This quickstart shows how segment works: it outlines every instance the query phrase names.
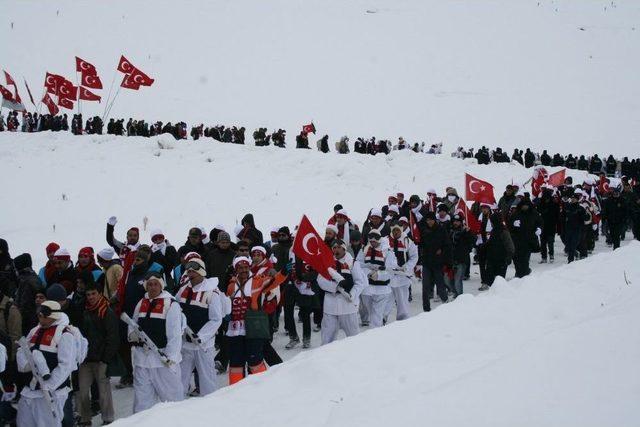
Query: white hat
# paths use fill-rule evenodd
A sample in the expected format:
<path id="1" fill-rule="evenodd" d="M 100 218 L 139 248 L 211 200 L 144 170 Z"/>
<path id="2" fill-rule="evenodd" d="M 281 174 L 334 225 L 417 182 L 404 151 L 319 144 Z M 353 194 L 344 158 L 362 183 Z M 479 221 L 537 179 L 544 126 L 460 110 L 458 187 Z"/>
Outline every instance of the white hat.
<path id="1" fill-rule="evenodd" d="M 327 230 L 332 230 L 336 235 L 339 231 L 337 226 L 333 224 L 327 224 L 326 229 Z"/>
<path id="2" fill-rule="evenodd" d="M 251 262 L 248 257 L 242 256 L 238 257 L 237 257 L 233 260 L 233 264 L 234 270 L 239 264 L 243 263 L 250 267 L 251 263 Z"/>
<path id="3" fill-rule="evenodd" d="M 382 217 L 382 214 L 381 209 L 377 208 L 373 208 L 370 213 L 370 217 L 375 216 Z"/>
<path id="4" fill-rule="evenodd" d="M 158 281 L 161 285 L 163 290 L 165 289 L 166 285 L 166 284 L 160 273 L 157 273 L 157 275 L 154 275 L 145 279 L 143 285 L 146 292 L 147 290 L 147 283 L 152 280 L 154 280 Z"/>
<path id="5" fill-rule="evenodd" d="M 150 236 L 153 240 L 153 237 L 160 235 L 164 236 L 164 234 L 161 229 L 157 228 L 155 228 L 150 230 Z"/>
<path id="6" fill-rule="evenodd" d="M 408 224 L 409 223 L 408 219 L 404 216 L 400 216 L 402 217 L 398 218 L 398 222 L 404 222 Z"/>
<path id="7" fill-rule="evenodd" d="M 397 205 L 390 205 L 388 208 L 389 211 L 392 211 L 398 214 L 399 214 L 399 209 Z"/>
<path id="8" fill-rule="evenodd" d="M 57 320 L 61 318 L 63 313 L 61 311 L 61 307 L 59 303 L 55 301 L 50 300 L 46 300 L 40 305 L 46 307 L 52 312 L 46 316 L 46 317 Z"/>
<path id="9" fill-rule="evenodd" d="M 267 254 L 267 252 L 265 248 L 261 246 L 255 246 L 251 248 L 251 252 L 249 253 L 253 253 L 255 251 L 261 252 L 265 257 Z"/>
<path id="10" fill-rule="evenodd" d="M 205 265 L 202 259 L 200 258 L 191 258 L 185 265 L 185 271 L 187 271 L 191 270 L 197 273 L 202 277 L 206 277 L 206 272 Z"/>
<path id="11" fill-rule="evenodd" d="M 98 258 L 103 259 L 101 260 L 109 261 L 114 259 L 117 258 L 117 257 L 113 248 L 109 247 L 101 250 L 97 253 Z"/>

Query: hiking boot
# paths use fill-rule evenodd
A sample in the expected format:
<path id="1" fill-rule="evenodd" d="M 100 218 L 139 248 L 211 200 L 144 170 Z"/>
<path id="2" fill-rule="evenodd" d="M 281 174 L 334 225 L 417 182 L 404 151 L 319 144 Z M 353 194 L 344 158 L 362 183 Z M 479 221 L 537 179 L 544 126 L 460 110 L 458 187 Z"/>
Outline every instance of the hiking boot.
<path id="1" fill-rule="evenodd" d="M 300 345 L 300 341 L 299 337 L 291 337 L 289 343 L 288 342 L 285 346 L 285 349 L 292 349 L 298 345 L 299 343 Z"/>
<path id="2" fill-rule="evenodd" d="M 316 324 L 313 328 L 314 333 L 315 332 L 317 332 L 321 331 L 321 326 L 320 324 Z"/>
<path id="3" fill-rule="evenodd" d="M 133 379 L 131 376 L 127 375 L 126 376 L 122 376 L 119 382 L 115 387 L 117 388 L 115 389 L 122 389 L 132 387 L 133 383 Z"/>
<path id="4" fill-rule="evenodd" d="M 303 348 L 306 349 L 310 348 L 311 344 L 310 343 L 310 338 L 303 338 Z"/>
<path id="5" fill-rule="evenodd" d="M 554 255 L 550 255 L 550 259 L 549 262 L 552 263 L 554 262 Z"/>
<path id="6" fill-rule="evenodd" d="M 217 374 L 222 374 L 226 372 L 226 368 L 219 360 L 215 360 L 215 367 Z"/>
<path id="7" fill-rule="evenodd" d="M 542 258 L 539 262 L 539 264 L 543 264 L 547 263 L 547 259 L 546 258 Z"/>
<path id="8" fill-rule="evenodd" d="M 485 291 L 489 289 L 490 287 L 486 284 L 482 284 L 482 286 L 477 290 L 481 291 Z"/>

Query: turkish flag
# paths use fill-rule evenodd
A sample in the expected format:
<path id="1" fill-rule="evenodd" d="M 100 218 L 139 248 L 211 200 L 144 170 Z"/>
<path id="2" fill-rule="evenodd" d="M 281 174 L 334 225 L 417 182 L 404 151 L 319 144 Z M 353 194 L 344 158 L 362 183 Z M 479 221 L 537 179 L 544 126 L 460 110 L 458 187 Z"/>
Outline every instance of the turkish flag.
<path id="1" fill-rule="evenodd" d="M 315 134 L 316 133 L 316 129 L 314 124 L 313 122 L 309 123 L 311 124 L 303 125 L 303 129 L 302 129 L 304 133 L 311 133 Z"/>
<path id="2" fill-rule="evenodd" d="M 415 215 L 414 211 L 410 211 L 410 215 L 409 222 L 411 233 L 413 240 L 416 244 L 419 244 L 421 240 L 420 230 L 419 229 Z"/>
<path id="3" fill-rule="evenodd" d="M 92 101 L 96 101 L 100 102 L 101 101 L 101 97 L 88 90 L 88 89 L 84 87 L 80 87 L 79 90 L 79 98 L 77 98 L 81 100 Z"/>
<path id="4" fill-rule="evenodd" d="M 58 87 L 58 93 L 59 97 L 69 100 L 76 101 L 78 93 L 78 88 L 73 85 L 71 81 L 65 79 Z"/>
<path id="5" fill-rule="evenodd" d="M 134 67 L 132 71 L 129 75 L 129 80 L 136 84 L 140 86 L 150 86 L 154 83 L 154 79 L 151 78 L 146 74 L 137 68 Z"/>
<path id="6" fill-rule="evenodd" d="M 59 75 L 51 74 L 47 72 L 45 77 L 45 81 L 44 85 L 48 93 L 54 94 L 58 94 L 58 88 L 65 80 L 65 78 Z"/>
<path id="7" fill-rule="evenodd" d="M 82 73 L 83 77 L 85 75 L 97 75 L 97 71 L 94 65 L 91 64 L 76 56 L 75 58 L 76 60 L 76 71 Z"/>
<path id="8" fill-rule="evenodd" d="M 72 100 L 60 96 L 58 99 L 58 105 L 64 108 L 72 110 L 74 108 L 74 104 Z"/>
<path id="9" fill-rule="evenodd" d="M 132 72 L 135 67 L 134 67 L 122 54 L 118 65 L 117 70 L 125 74 L 128 74 Z"/>
<path id="10" fill-rule="evenodd" d="M 130 79 L 130 75 L 125 75 L 121 84 L 121 88 L 122 87 L 126 89 L 139 90 L 140 86 L 140 85 L 135 83 L 131 80 Z"/>
<path id="11" fill-rule="evenodd" d="M 548 179 L 548 183 L 553 186 L 558 187 L 565 184 L 564 183 L 566 175 L 566 169 L 562 170 L 550 175 Z"/>
<path id="12" fill-rule="evenodd" d="M 320 274 L 327 279 L 331 279 L 328 269 L 335 266 L 335 260 L 331 249 L 328 247 L 305 215 L 303 215 L 296 234 L 292 247 L 293 253 L 309 265 Z"/>
<path id="13" fill-rule="evenodd" d="M 81 76 L 81 85 L 89 88 L 96 89 L 101 89 L 104 87 L 103 86 L 100 79 L 97 75 L 83 74 Z"/>
<path id="14" fill-rule="evenodd" d="M 598 190 L 600 195 L 604 195 L 610 191 L 609 179 L 603 177 L 602 176 L 598 184 Z"/>
<path id="15" fill-rule="evenodd" d="M 42 101 L 48 108 L 50 115 L 54 115 L 58 114 L 59 110 L 58 106 L 57 106 L 47 92 L 44 96 L 42 100 Z"/>
<path id="16" fill-rule="evenodd" d="M 456 207 L 455 213 L 462 213 L 465 218 L 465 222 L 468 228 L 475 234 L 479 234 L 481 229 L 481 223 L 469 209 L 464 199 L 460 198 Z"/>
<path id="17" fill-rule="evenodd" d="M 541 192 L 542 185 L 546 183 L 548 179 L 548 174 L 547 170 L 543 167 L 539 166 L 534 169 L 532 179 L 532 195 L 537 198 Z"/>
<path id="18" fill-rule="evenodd" d="M 2 96 L 2 98 L 12 102 L 14 101 L 13 94 L 5 87 L 1 85 L 0 86 L 0 92 Z"/>
<path id="19" fill-rule="evenodd" d="M 465 198 L 469 201 L 476 201 L 483 203 L 495 204 L 494 187 L 490 183 L 476 178 L 468 174 L 465 174 L 465 178 L 466 194 Z"/>
<path id="20" fill-rule="evenodd" d="M 4 71 L 6 82 L 7 85 L 11 85 L 15 86 L 16 84 L 12 77 L 5 71 Z"/>

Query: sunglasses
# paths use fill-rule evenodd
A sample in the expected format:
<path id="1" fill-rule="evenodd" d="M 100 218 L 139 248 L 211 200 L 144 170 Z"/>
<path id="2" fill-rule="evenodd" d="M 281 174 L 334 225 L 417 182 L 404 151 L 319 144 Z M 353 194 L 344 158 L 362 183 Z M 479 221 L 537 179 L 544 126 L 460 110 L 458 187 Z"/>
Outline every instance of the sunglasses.
<path id="1" fill-rule="evenodd" d="M 199 270 L 201 267 L 201 265 L 196 262 L 193 261 L 189 261 L 185 266 L 185 270 Z"/>
<path id="2" fill-rule="evenodd" d="M 36 312 L 38 316 L 46 317 L 50 317 L 52 313 L 57 312 L 61 312 L 61 310 L 54 310 L 47 306 L 43 305 L 42 305 L 37 308 Z"/>

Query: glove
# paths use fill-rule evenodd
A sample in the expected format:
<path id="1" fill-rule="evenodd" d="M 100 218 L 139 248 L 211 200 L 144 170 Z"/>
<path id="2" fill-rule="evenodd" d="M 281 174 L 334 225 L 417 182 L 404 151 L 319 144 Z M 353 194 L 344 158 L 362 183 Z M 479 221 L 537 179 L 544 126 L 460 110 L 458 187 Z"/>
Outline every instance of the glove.
<path id="1" fill-rule="evenodd" d="M 8 385 L 4 386 L 4 390 L 0 399 L 0 401 L 5 402 L 10 402 L 14 400 L 16 396 L 16 390 L 15 385 L 11 384 L 13 385 Z"/>
<path id="2" fill-rule="evenodd" d="M 535 232 L 536 236 L 540 237 L 539 236 L 543 233 L 542 232 L 540 228 L 537 228 Z"/>
<path id="3" fill-rule="evenodd" d="M 513 222 L 513 226 L 515 227 L 519 227 L 521 226 L 521 222 L 520 220 L 516 220 Z"/>
<path id="4" fill-rule="evenodd" d="M 287 263 L 285 267 L 285 271 L 287 274 L 291 272 L 293 268 L 294 263 L 292 262 L 294 261 L 291 261 Z"/>
<path id="5" fill-rule="evenodd" d="M 594 231 L 598 230 L 598 225 L 596 224 L 592 224 L 592 228 Z"/>
<path id="6" fill-rule="evenodd" d="M 40 350 L 33 350 L 32 353 L 34 363 L 39 373 L 44 380 L 48 380 L 50 377 L 50 371 L 45 358 L 43 354 Z"/>
<path id="7" fill-rule="evenodd" d="M 108 224 L 112 226 L 115 226 L 117 223 L 117 217 L 113 216 L 111 216 L 108 220 Z"/>
<path id="8" fill-rule="evenodd" d="M 345 292 L 350 293 L 354 285 L 353 280 L 349 280 L 345 279 L 346 280 L 343 280 L 338 283 L 338 287 L 343 289 Z"/>
<path id="9" fill-rule="evenodd" d="M 138 330 L 134 330 L 129 333 L 128 336 L 128 341 L 134 343 L 139 343 L 141 340 Z"/>

